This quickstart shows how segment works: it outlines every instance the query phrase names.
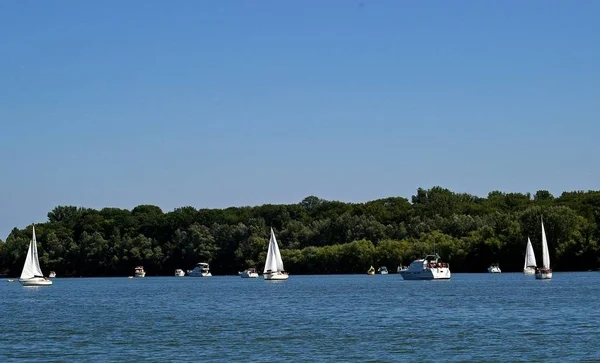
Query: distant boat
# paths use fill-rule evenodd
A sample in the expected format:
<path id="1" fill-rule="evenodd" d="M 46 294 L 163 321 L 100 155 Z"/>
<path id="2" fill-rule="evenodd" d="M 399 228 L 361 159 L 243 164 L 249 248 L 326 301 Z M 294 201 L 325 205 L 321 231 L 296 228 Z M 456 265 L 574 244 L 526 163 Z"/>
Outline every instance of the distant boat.
<path id="1" fill-rule="evenodd" d="M 531 275 L 535 274 L 535 269 L 536 271 L 537 264 L 533 248 L 529 237 L 528 236 L 528 241 L 526 249 L 525 260 L 524 264 L 523 273 L 527 275 Z"/>
<path id="2" fill-rule="evenodd" d="M 29 247 L 26 258 L 21 275 L 19 281 L 23 286 L 47 286 L 52 285 L 52 281 L 43 276 L 40 266 L 38 256 L 37 245 L 35 231 L 35 227 L 33 226 L 32 238 L 30 242 Z"/>
<path id="3" fill-rule="evenodd" d="M 491 273 L 501 273 L 501 270 L 498 264 L 493 264 L 489 267 L 488 268 L 488 272 Z"/>
<path id="4" fill-rule="evenodd" d="M 373 266 L 371 266 L 367 272 L 368 275 L 375 275 L 375 270 Z"/>
<path id="5" fill-rule="evenodd" d="M 549 253 L 545 231 L 544 227 L 543 220 L 541 221 L 542 231 L 542 251 L 543 263 L 542 268 L 537 268 L 535 275 L 536 279 L 552 279 L 552 270 L 550 267 L 550 260 Z"/>
<path id="6" fill-rule="evenodd" d="M 193 277 L 211 277 L 212 275 L 210 271 L 209 264 L 204 262 L 199 262 L 193 270 L 188 270 L 188 276 Z"/>
<path id="7" fill-rule="evenodd" d="M 134 276 L 137 277 L 145 277 L 146 273 L 143 267 L 144 266 L 137 266 L 134 271 Z"/>
<path id="8" fill-rule="evenodd" d="M 387 267 L 385 266 L 381 266 L 378 270 L 379 273 L 383 275 L 387 275 L 388 273 Z"/>
<path id="9" fill-rule="evenodd" d="M 449 279 L 452 277 L 448 263 L 441 262 L 441 257 L 437 254 L 433 255 L 428 255 L 424 258 L 415 260 L 405 269 L 400 270 L 399 273 L 404 280 L 426 280 Z"/>
<path id="10" fill-rule="evenodd" d="M 250 268 L 248 268 L 248 269 L 242 272 L 240 276 L 243 278 L 258 278 L 258 273 L 254 267 Z"/>
<path id="11" fill-rule="evenodd" d="M 285 271 L 280 251 L 278 247 L 276 238 L 273 230 L 271 227 L 271 233 L 263 275 L 263 280 L 286 280 L 289 278 L 289 274 Z"/>
<path id="12" fill-rule="evenodd" d="M 56 276 L 56 275 L 55 271 L 51 271 L 50 270 L 49 275 L 48 277 L 51 278 L 55 278 Z"/>
<path id="13" fill-rule="evenodd" d="M 175 272 L 175 276 L 177 277 L 181 277 L 185 276 L 185 272 L 181 269 L 176 269 Z"/>

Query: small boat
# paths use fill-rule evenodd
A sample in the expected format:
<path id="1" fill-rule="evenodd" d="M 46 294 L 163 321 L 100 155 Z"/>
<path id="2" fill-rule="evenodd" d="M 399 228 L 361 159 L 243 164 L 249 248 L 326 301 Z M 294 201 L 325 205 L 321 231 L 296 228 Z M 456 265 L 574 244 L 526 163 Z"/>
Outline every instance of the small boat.
<path id="1" fill-rule="evenodd" d="M 135 268 L 134 275 L 136 277 L 145 277 L 146 273 L 144 270 L 143 266 L 138 266 Z"/>
<path id="2" fill-rule="evenodd" d="M 421 259 L 416 259 L 405 269 L 398 271 L 404 280 L 433 280 L 444 279 L 446 280 L 451 278 L 450 268 L 448 263 L 441 262 L 440 256 L 436 253 L 435 255 L 428 255 Z"/>
<path id="3" fill-rule="evenodd" d="M 249 268 L 242 272 L 240 276 L 243 278 L 258 278 L 258 273 L 254 267 L 250 268 Z"/>
<path id="4" fill-rule="evenodd" d="M 535 269 L 536 271 L 537 264 L 535 256 L 531 242 L 529 237 L 528 236 L 528 241 L 526 249 L 525 261 L 524 264 L 523 273 L 527 275 L 531 275 L 535 274 Z"/>
<path id="5" fill-rule="evenodd" d="M 14 282 L 14 279 L 9 279 L 6 281 L 10 283 Z"/>
<path id="6" fill-rule="evenodd" d="M 40 267 L 38 256 L 37 245 L 35 231 L 35 226 L 33 226 L 32 238 L 30 242 L 29 247 L 26 258 L 21 275 L 18 281 L 24 286 L 47 286 L 52 285 L 52 281 L 45 277 L 44 277 Z"/>
<path id="7" fill-rule="evenodd" d="M 550 260 L 548 247 L 547 240 L 544 227 L 543 219 L 541 223 L 542 231 L 542 253 L 543 263 L 541 268 L 537 268 L 535 274 L 535 279 L 552 279 L 552 270 L 550 267 Z"/>
<path id="8" fill-rule="evenodd" d="M 375 270 L 373 266 L 371 266 L 367 272 L 368 275 L 375 275 Z"/>
<path id="9" fill-rule="evenodd" d="M 128 279 L 132 279 L 135 277 L 131 276 L 128 276 Z"/>
<path id="10" fill-rule="evenodd" d="M 263 280 L 286 280 L 289 278 L 289 274 L 285 271 L 281 255 L 273 229 L 271 227 L 271 233 L 263 275 Z"/>
<path id="11" fill-rule="evenodd" d="M 499 264 L 495 263 L 496 264 L 492 264 L 489 268 L 488 266 L 488 272 L 491 273 L 501 273 L 501 268 L 500 270 Z"/>
<path id="12" fill-rule="evenodd" d="M 387 267 L 385 266 L 381 266 L 378 270 L 379 273 L 383 275 L 387 275 L 388 273 Z"/>
<path id="13" fill-rule="evenodd" d="M 48 277 L 51 278 L 55 278 L 56 276 L 56 275 L 55 271 L 51 271 L 50 270 L 49 275 Z"/>
<path id="14" fill-rule="evenodd" d="M 204 262 L 199 262 L 193 270 L 188 270 L 188 276 L 193 277 L 211 277 L 212 275 L 209 268 L 209 264 Z"/>
<path id="15" fill-rule="evenodd" d="M 177 277 L 181 277 L 185 276 L 185 272 L 181 269 L 176 269 L 175 272 L 175 276 Z"/>
<path id="16" fill-rule="evenodd" d="M 407 267 L 402 265 L 402 264 L 398 266 L 397 269 L 397 273 L 401 273 L 400 272 L 407 269 Z"/>

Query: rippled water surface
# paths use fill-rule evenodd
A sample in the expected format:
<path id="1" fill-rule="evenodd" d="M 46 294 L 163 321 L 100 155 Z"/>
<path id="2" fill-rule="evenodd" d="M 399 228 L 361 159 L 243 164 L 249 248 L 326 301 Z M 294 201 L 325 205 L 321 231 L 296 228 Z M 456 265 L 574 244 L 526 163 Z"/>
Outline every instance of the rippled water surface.
<path id="1" fill-rule="evenodd" d="M 405 281 L 397 274 L 369 276 L 365 275 L 293 276 L 287 281 L 276 282 L 236 277 L 191 278 L 187 277 L 105 278 L 57 278 L 51 287 L 26 288 L 15 282 L 0 281 L 1 330 L 0 361 L 22 360 L 31 361 L 255 361 L 366 361 L 395 362 L 409 359 L 417 361 L 600 361 L 600 272 L 582 273 L 554 273 L 554 280 L 542 281 L 518 273 L 488 274 L 454 274 L 450 281 Z"/>

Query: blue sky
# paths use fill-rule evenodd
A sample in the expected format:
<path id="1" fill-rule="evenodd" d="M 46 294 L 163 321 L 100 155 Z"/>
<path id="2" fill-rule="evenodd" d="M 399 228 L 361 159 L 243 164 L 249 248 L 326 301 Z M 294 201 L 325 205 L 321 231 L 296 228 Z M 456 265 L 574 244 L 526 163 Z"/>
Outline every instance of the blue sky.
<path id="1" fill-rule="evenodd" d="M 58 1 L 0 1 L 0 238 L 4 240 L 12 228 L 47 221 L 46 213 L 58 205 L 131 208 L 140 204 L 155 204 L 167 211 L 180 206 L 213 207 L 299 202 L 307 195 L 346 201 L 365 201 L 388 196 L 410 197 L 418 187 L 440 186 L 484 196 L 491 190 L 523 192 L 597 189 L 600 178 L 598 131 L 600 68 L 600 3 L 595 1 L 281 1 Z"/>

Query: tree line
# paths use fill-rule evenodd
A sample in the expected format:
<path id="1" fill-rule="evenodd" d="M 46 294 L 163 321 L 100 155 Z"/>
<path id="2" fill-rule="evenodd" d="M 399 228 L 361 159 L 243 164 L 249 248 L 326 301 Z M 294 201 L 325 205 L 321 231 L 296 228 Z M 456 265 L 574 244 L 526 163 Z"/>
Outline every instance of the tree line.
<path id="1" fill-rule="evenodd" d="M 583 191 L 565 192 L 557 198 L 544 189 L 534 194 L 491 192 L 484 198 L 439 187 L 428 189 L 419 188 L 412 198 L 393 197 L 361 203 L 347 203 L 310 196 L 296 204 L 235 207 L 223 209 L 198 209 L 188 206 L 165 213 L 157 206 L 141 205 L 132 209 L 106 208 L 99 210 L 70 206 L 58 206 L 48 213 L 48 221 L 35 225 L 40 263 L 45 273 L 53 269 L 60 276 L 131 276 L 134 266 L 143 265 L 148 275 L 172 275 L 176 268 L 191 269 L 199 262 L 210 262 L 212 274 L 234 274 L 248 267 L 262 268 L 266 256 L 270 227 L 275 230 L 286 269 L 292 274 L 365 273 L 370 266 L 386 266 L 393 271 L 400 264 L 407 265 L 414 259 L 435 250 L 450 265 L 453 272 L 485 272 L 490 263 L 499 263 L 504 271 L 522 271 L 527 237 L 531 238 L 537 258 L 541 263 L 541 217 L 545 224 L 553 270 L 558 271 L 576 271 L 596 269 L 600 266 L 600 191 Z M 14 228 L 4 243 L 0 241 L 0 271 L 17 277 L 21 272 L 32 232 L 31 224 L 24 229 Z"/>

